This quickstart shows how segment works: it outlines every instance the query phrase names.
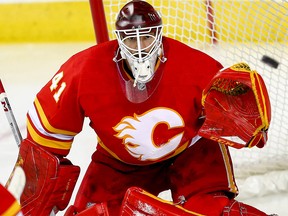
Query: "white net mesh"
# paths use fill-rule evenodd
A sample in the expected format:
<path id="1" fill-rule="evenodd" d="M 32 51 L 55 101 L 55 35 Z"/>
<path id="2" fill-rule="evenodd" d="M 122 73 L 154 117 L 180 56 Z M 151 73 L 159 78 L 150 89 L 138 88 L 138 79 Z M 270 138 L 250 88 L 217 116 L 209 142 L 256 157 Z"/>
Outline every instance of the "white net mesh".
<path id="1" fill-rule="evenodd" d="M 262 149 L 255 148 L 239 150 L 231 149 L 232 157 L 234 161 L 236 178 L 245 178 L 252 175 L 266 175 L 271 172 L 288 170 L 288 53 L 287 41 L 288 18 L 288 2 L 283 0 L 251 1 L 244 0 L 240 1 L 229 1 L 169 0 L 147 0 L 163 15 L 164 31 L 164 35 L 177 39 L 193 47 L 201 50 L 209 54 L 218 60 L 225 66 L 230 66 L 235 63 L 242 62 L 248 63 L 251 68 L 258 71 L 263 77 L 266 83 L 270 97 L 272 109 L 272 119 L 271 126 L 269 130 L 269 140 L 267 145 Z M 104 0 L 105 11 L 110 38 L 115 38 L 112 31 L 117 13 L 120 9 L 128 1 L 122 0 Z M 262 61 L 263 56 L 267 56 L 276 61 L 271 63 Z M 288 186 L 288 178 L 286 174 L 286 187 L 286 191 Z"/>

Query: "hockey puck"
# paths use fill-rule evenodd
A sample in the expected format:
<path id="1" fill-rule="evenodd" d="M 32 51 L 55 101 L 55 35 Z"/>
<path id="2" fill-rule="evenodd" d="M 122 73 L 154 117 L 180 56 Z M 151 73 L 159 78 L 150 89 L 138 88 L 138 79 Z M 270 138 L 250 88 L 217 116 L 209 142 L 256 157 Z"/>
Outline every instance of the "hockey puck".
<path id="1" fill-rule="evenodd" d="M 273 68 L 277 69 L 279 65 L 279 62 L 272 58 L 268 56 L 264 55 L 263 54 L 261 61 L 266 64 L 272 67 Z"/>

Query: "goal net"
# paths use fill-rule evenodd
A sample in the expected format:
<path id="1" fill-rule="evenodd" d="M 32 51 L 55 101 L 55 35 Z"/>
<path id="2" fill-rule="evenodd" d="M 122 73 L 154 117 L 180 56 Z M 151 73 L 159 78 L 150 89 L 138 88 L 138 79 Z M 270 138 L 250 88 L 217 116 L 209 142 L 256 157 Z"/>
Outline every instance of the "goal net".
<path id="1" fill-rule="evenodd" d="M 244 187 L 249 190 L 249 197 L 253 196 L 253 189 L 257 195 L 268 193 L 288 191 L 288 46 L 288 31 L 288 1 L 282 0 L 241 0 L 229 1 L 219 0 L 215 1 L 193 0 L 148 0 L 162 15 L 164 27 L 163 35 L 174 38 L 209 54 L 226 66 L 230 66 L 235 63 L 242 62 L 248 63 L 250 67 L 262 75 L 266 83 L 270 97 L 272 109 L 272 119 L 269 131 L 269 141 L 263 149 L 256 148 L 239 150 L 231 148 L 231 152 L 237 181 L 241 192 L 241 184 L 249 184 Z M 116 39 L 112 33 L 117 13 L 127 0 L 103 0 L 108 31 L 110 39 Z"/>

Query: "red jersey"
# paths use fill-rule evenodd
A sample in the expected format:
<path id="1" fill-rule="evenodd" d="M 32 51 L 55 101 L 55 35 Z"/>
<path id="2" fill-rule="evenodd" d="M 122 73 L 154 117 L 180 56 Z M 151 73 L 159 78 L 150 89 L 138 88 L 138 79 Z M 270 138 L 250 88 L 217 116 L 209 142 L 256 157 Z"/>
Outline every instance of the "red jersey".
<path id="1" fill-rule="evenodd" d="M 67 155 L 73 141 L 74 136 L 82 130 L 84 118 L 88 117 L 91 122 L 91 126 L 95 131 L 99 139 L 97 149 L 126 163 L 140 165 L 150 164 L 162 161 L 178 154 L 193 144 L 197 139 L 197 132 L 203 122 L 199 118 L 202 112 L 201 99 L 203 90 L 215 74 L 222 68 L 221 64 L 209 56 L 172 39 L 163 37 L 164 54 L 168 60 L 160 65 L 155 73 L 162 73 L 161 80 L 153 93 L 146 101 L 139 103 L 132 103 L 126 97 L 122 89 L 119 78 L 117 65 L 113 60 L 119 44 L 115 40 L 94 46 L 73 56 L 65 63 L 61 67 L 54 77 L 47 83 L 37 95 L 33 106 L 28 113 L 28 137 L 37 143 L 50 149 L 53 153 Z"/>
<path id="2" fill-rule="evenodd" d="M 0 195 L 1 199 L 0 208 L 0 215 L 5 216 L 11 216 L 16 215 L 19 213 L 19 215 L 23 215 L 22 214 L 18 212 L 20 212 L 21 208 L 20 205 L 13 195 L 1 184 L 0 185 Z"/>

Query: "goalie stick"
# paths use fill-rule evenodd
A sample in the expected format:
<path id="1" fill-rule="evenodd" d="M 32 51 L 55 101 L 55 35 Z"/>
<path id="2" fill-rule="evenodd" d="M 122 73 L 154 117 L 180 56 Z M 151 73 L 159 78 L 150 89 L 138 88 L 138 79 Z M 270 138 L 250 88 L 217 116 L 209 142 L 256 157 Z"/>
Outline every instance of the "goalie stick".
<path id="1" fill-rule="evenodd" d="M 16 143 L 19 148 L 23 139 L 17 123 L 13 112 L 6 93 L 3 85 L 1 79 L 0 80 L 0 100 L 7 118 L 9 124 L 16 142 Z M 24 186 L 21 190 L 21 185 L 25 185 L 25 175 L 23 169 L 19 170 L 21 168 L 16 164 L 5 186 L 9 190 L 17 192 L 20 200 L 21 193 L 23 192 Z M 56 215 L 52 209 L 50 216 L 54 216 Z M 22 170 L 23 172 L 23 176 L 21 171 Z M 16 160 L 19 161 L 19 158 Z M 23 178 L 24 175 L 24 180 Z M 20 185 L 17 184 L 19 183 Z"/>
<path id="2" fill-rule="evenodd" d="M 11 129 L 17 145 L 19 148 L 23 139 L 14 115 L 10 104 L 7 96 L 3 85 L 1 79 L 0 80 L 0 100 L 7 119 Z M 10 185 L 11 182 L 15 173 L 15 172 L 17 165 L 16 165 L 9 178 L 5 186 L 6 188 L 10 188 L 11 190 L 12 185 Z"/>
<path id="3" fill-rule="evenodd" d="M 19 148 L 22 141 L 22 137 L 17 123 L 12 110 L 7 96 L 3 85 L 1 79 L 0 80 L 0 95 L 1 103 L 3 107 L 3 109 L 5 113 L 9 124 L 13 133 L 14 137 L 16 141 L 16 145 L 17 144 Z"/>

